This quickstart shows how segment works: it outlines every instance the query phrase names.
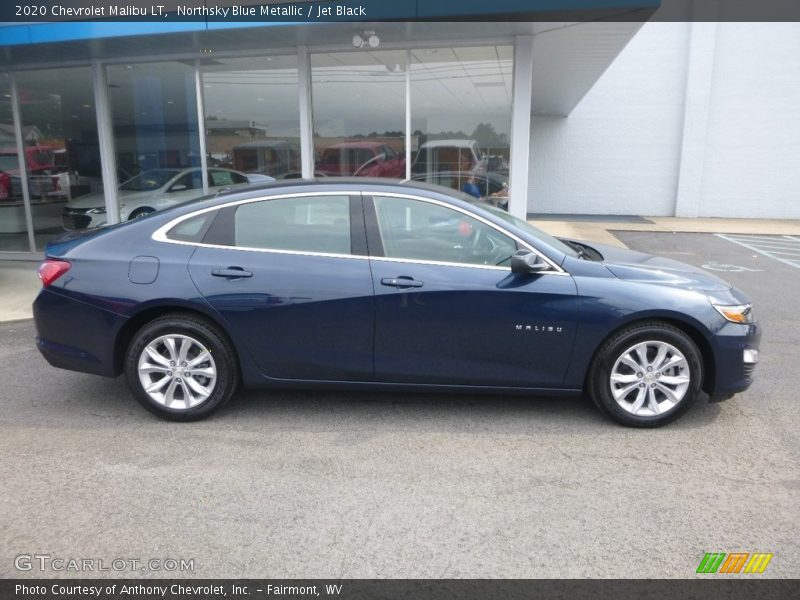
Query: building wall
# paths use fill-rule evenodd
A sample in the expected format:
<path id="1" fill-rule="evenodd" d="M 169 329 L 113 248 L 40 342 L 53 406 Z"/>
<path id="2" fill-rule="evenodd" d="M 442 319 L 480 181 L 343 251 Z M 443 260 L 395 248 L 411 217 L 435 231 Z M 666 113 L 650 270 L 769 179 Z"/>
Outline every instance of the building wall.
<path id="1" fill-rule="evenodd" d="M 800 84 L 800 23 L 647 23 L 567 118 L 533 114 L 531 130 L 531 172 L 529 190 L 529 212 L 545 213 L 621 214 L 738 217 L 800 218 Z"/>

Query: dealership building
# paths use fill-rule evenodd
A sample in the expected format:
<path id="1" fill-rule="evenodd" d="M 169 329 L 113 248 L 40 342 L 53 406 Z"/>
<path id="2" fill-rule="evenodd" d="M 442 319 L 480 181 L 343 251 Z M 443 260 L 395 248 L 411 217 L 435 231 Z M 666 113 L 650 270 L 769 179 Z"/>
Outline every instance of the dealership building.
<path id="1" fill-rule="evenodd" d="M 595 16 L 602 1 L 571 0 L 570 21 L 537 20 L 507 8 L 512 2 L 480 3 L 485 21 L 454 21 L 463 16 L 453 2 L 397 3 L 386 22 L 247 23 L 209 20 L 153 22 L 85 21 L 0 25 L 0 259 L 39 256 L 46 241 L 69 227 L 130 218 L 146 213 L 141 193 L 160 198 L 156 209 L 193 191 L 196 195 L 256 179 L 372 175 L 430 181 L 461 190 L 470 176 L 490 200 L 518 215 L 569 214 L 800 219 L 800 23 L 659 22 L 651 18 L 660 4 L 655 0 L 609 2 L 609 10 L 623 3 L 627 20 L 580 20 L 582 13 Z"/>

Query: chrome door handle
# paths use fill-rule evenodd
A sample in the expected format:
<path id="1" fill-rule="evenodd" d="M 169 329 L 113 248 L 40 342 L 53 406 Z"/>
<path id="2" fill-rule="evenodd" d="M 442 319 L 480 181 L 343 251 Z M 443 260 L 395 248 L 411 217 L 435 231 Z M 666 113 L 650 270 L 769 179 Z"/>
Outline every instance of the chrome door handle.
<path id="1" fill-rule="evenodd" d="M 423 282 L 415 280 L 413 278 L 406 276 L 401 276 L 394 278 L 385 278 L 381 279 L 381 284 L 385 286 L 401 288 L 418 288 L 423 286 Z"/>
<path id="2" fill-rule="evenodd" d="M 246 271 L 240 267 L 230 267 L 228 268 L 213 269 L 211 272 L 212 276 L 218 277 L 222 277 L 231 279 L 238 278 L 248 278 L 253 276 L 253 272 Z"/>

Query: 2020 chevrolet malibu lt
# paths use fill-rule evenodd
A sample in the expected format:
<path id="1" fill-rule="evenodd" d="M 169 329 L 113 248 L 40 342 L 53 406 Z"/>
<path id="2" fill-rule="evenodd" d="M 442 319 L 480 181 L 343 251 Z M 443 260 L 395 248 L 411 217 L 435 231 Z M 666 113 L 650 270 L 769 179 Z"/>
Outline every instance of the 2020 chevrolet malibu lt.
<path id="1" fill-rule="evenodd" d="M 703 392 L 721 400 L 750 386 L 760 337 L 748 296 L 716 277 L 684 263 L 627 250 L 554 238 L 499 209 L 471 203 L 468 196 L 433 185 L 361 179 L 351 180 L 283 181 L 203 198 L 119 225 L 70 235 L 49 245 L 39 272 L 44 285 L 34 304 L 38 349 L 53 366 L 113 377 L 125 373 L 134 395 L 149 411 L 171 420 L 192 420 L 206 417 L 227 402 L 239 386 L 270 388 L 309 387 L 534 394 L 588 394 L 605 414 L 627 426 L 649 427 L 668 423 L 687 411 Z"/>

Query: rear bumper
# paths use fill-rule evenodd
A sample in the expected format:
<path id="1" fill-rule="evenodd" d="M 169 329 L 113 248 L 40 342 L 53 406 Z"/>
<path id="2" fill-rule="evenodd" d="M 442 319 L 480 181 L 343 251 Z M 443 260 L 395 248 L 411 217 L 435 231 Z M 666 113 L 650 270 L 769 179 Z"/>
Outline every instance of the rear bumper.
<path id="1" fill-rule="evenodd" d="M 715 361 L 715 376 L 710 395 L 712 401 L 718 401 L 726 399 L 749 388 L 754 379 L 757 363 L 752 362 L 752 356 L 745 350 L 758 350 L 761 336 L 761 328 L 756 324 L 743 325 L 731 323 L 727 323 L 713 338 Z"/>
<path id="2" fill-rule="evenodd" d="M 111 377 L 118 375 L 118 370 L 115 366 L 113 341 L 117 332 L 125 319 L 117 314 L 98 308 L 47 289 L 42 289 L 33 304 L 33 313 L 37 332 L 36 343 L 40 352 L 51 365 L 60 368 Z"/>

